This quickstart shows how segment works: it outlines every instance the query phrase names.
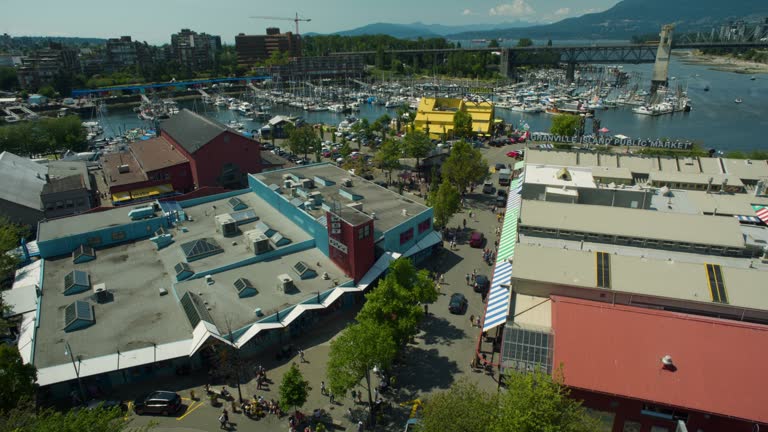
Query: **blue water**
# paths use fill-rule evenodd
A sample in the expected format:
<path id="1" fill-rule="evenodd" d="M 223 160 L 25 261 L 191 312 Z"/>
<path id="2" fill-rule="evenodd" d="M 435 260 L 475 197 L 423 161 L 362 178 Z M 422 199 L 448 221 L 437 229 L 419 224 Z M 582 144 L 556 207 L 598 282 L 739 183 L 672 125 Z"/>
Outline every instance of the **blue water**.
<path id="1" fill-rule="evenodd" d="M 634 114 L 628 107 L 596 112 L 596 117 L 601 120 L 601 125 L 611 130 L 610 134 L 622 134 L 634 138 L 663 138 L 689 140 L 701 143 L 705 148 L 715 148 L 721 150 L 768 150 L 766 135 L 768 128 L 768 75 L 757 75 L 753 82 L 748 75 L 710 70 L 706 65 L 687 65 L 673 57 L 668 74 L 677 78 L 672 84 L 687 82 L 689 96 L 693 109 L 690 113 L 679 113 L 672 115 L 653 117 Z M 128 108 L 114 109 L 107 112 L 106 127 L 108 133 L 138 127 L 148 127 Z M 524 114 L 498 109 L 495 115 L 518 125 L 521 119 L 529 125 L 532 131 L 549 131 L 552 116 L 545 114 Z M 326 112 L 307 112 L 286 106 L 274 105 L 271 114 L 297 115 L 312 123 L 338 124 L 345 116 L 341 114 Z M 180 106 L 192 109 L 223 122 L 233 120 L 236 116 L 233 112 L 204 105 L 199 101 L 181 101 Z M 385 113 L 395 115 L 393 111 L 377 105 L 361 105 L 361 112 L 355 115 L 372 121 Z M 652 64 L 638 65 L 624 65 L 624 71 L 643 73 L 645 86 L 649 87 Z M 243 121 L 247 130 L 258 129 L 263 122 Z M 735 105 L 734 98 L 741 98 L 743 103 Z M 591 124 L 587 123 L 586 129 L 591 131 Z M 703 91 L 708 86 L 710 91 Z"/>

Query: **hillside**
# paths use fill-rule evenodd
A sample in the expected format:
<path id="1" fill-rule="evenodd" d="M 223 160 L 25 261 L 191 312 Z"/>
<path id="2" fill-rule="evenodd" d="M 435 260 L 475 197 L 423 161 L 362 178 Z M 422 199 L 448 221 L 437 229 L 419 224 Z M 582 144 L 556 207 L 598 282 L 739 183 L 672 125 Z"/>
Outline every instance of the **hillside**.
<path id="1" fill-rule="evenodd" d="M 768 0 L 734 0 L 727 2 L 716 0 L 623 0 L 608 10 L 563 20 L 553 24 L 528 27 L 524 29 L 515 28 L 499 30 L 466 32 L 448 35 L 450 39 L 456 40 L 482 38 L 516 38 L 525 37 L 537 39 L 628 39 L 634 35 L 658 32 L 663 24 L 676 23 L 676 33 L 697 30 L 708 30 L 730 18 L 737 18 L 749 16 L 768 16 Z"/>
<path id="2" fill-rule="evenodd" d="M 493 24 L 475 24 L 456 26 L 437 24 L 426 24 L 419 22 L 408 24 L 378 23 L 371 24 L 349 30 L 334 33 L 335 35 L 348 36 L 373 35 L 382 34 L 404 39 L 415 39 L 419 37 L 426 38 L 442 37 L 448 35 L 462 32 L 485 31 L 501 29 L 525 27 L 532 24 L 522 21 Z"/>

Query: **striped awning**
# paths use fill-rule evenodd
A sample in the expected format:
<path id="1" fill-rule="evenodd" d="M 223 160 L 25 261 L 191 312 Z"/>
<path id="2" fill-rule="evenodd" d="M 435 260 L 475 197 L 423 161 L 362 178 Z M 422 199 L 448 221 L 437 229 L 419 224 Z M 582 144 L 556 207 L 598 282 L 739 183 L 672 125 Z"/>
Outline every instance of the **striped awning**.
<path id="1" fill-rule="evenodd" d="M 508 315 L 509 301 L 509 287 L 512 271 L 512 264 L 507 261 L 496 264 L 492 278 L 492 281 L 487 300 L 487 304 L 483 326 L 483 331 L 486 331 L 497 326 L 505 323 Z"/>
<path id="2" fill-rule="evenodd" d="M 521 193 L 523 181 L 522 172 L 519 177 L 515 179 L 511 183 L 498 251 L 487 301 L 485 316 L 483 322 L 483 332 L 505 323 L 507 319 L 510 300 L 510 286 L 512 274 L 512 260 L 518 235 L 517 234 L 518 223 L 521 204 Z"/>
<path id="3" fill-rule="evenodd" d="M 739 222 L 744 223 L 754 223 L 758 224 L 762 222 L 761 221 L 758 217 L 754 216 L 740 215 L 736 215 L 734 216 Z"/>
<path id="4" fill-rule="evenodd" d="M 754 205 L 752 206 L 755 211 L 757 217 L 765 223 L 768 224 L 768 207 L 760 205 Z"/>

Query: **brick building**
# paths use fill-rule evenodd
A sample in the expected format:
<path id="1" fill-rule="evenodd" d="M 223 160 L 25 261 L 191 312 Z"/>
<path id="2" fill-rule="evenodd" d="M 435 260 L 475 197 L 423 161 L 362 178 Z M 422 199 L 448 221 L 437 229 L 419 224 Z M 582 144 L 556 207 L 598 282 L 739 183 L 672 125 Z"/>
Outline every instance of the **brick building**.
<path id="1" fill-rule="evenodd" d="M 281 33 L 279 28 L 267 28 L 266 35 L 246 35 L 242 33 L 238 34 L 235 38 L 235 47 L 239 65 L 251 67 L 256 63 L 265 60 L 271 56 L 273 52 L 287 52 L 289 56 L 293 58 L 301 56 L 300 37 L 291 32 Z"/>

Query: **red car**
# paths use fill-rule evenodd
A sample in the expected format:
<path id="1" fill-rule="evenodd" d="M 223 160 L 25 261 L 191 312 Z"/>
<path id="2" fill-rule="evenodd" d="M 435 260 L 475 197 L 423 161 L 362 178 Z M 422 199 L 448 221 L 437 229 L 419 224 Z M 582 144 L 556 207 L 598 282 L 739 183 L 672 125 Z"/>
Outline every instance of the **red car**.
<path id="1" fill-rule="evenodd" d="M 522 156 L 521 152 L 517 151 L 511 151 L 505 154 L 509 157 L 516 158 L 516 159 L 521 157 Z"/>
<path id="2" fill-rule="evenodd" d="M 475 231 L 471 233 L 471 234 L 469 242 L 470 246 L 474 248 L 482 248 L 484 245 L 484 234 L 478 231 Z"/>

